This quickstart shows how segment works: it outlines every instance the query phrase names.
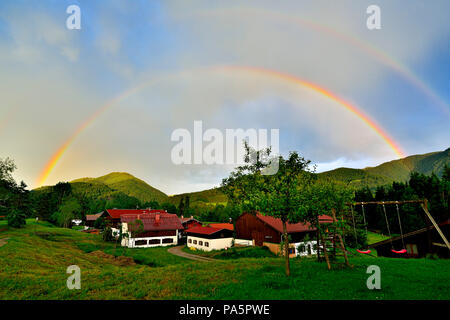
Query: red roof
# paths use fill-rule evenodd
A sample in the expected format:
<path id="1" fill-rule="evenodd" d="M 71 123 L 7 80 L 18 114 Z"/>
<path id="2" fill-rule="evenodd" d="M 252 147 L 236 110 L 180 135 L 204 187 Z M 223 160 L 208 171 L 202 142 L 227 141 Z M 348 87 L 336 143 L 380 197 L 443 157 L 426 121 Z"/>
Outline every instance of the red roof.
<path id="1" fill-rule="evenodd" d="M 102 214 L 102 212 L 99 213 L 90 215 L 86 215 L 86 220 L 89 221 L 94 221 L 98 219 Z"/>
<path id="2" fill-rule="evenodd" d="M 142 214 L 157 213 L 164 214 L 168 214 L 165 210 L 155 209 L 106 209 L 106 211 L 112 219 L 120 219 L 121 216 L 125 214 L 133 214 L 137 215 Z"/>
<path id="3" fill-rule="evenodd" d="M 143 224 L 144 231 L 155 231 L 184 229 L 179 219 L 176 214 L 170 214 L 165 212 L 163 213 L 157 213 L 135 214 L 129 214 L 131 213 L 121 215 L 121 222 L 125 223 L 129 223 L 137 220 L 141 220 Z M 129 229 L 132 229 L 131 225 L 129 225 Z"/>
<path id="4" fill-rule="evenodd" d="M 233 232 L 234 228 L 233 224 L 229 223 L 210 223 L 209 226 L 215 228 L 225 229 L 232 230 Z"/>
<path id="5" fill-rule="evenodd" d="M 304 223 L 301 222 L 293 224 L 289 223 L 286 224 L 287 232 L 289 233 L 293 233 L 310 231 L 314 231 L 316 228 L 311 227 L 310 223 Z M 255 215 L 261 220 L 269 225 L 273 228 L 283 234 L 283 227 L 281 219 L 268 216 L 264 216 L 259 213 Z M 334 220 L 332 217 L 325 215 L 319 215 L 319 223 L 330 223 Z"/>
<path id="6" fill-rule="evenodd" d="M 191 228 L 190 228 L 185 232 L 190 233 L 192 233 L 209 235 L 225 229 L 226 228 L 218 228 L 207 226 L 195 226 Z"/>

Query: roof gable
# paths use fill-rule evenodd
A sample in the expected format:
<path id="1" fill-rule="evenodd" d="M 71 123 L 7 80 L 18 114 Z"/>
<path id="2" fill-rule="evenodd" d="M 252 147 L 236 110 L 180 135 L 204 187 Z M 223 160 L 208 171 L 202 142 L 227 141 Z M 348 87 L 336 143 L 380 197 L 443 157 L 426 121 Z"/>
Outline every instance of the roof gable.
<path id="1" fill-rule="evenodd" d="M 157 213 L 135 214 L 125 214 L 121 216 L 121 223 L 127 223 L 130 231 L 134 231 L 132 230 L 138 227 L 132 223 L 136 220 L 141 220 L 144 228 L 143 232 L 144 231 L 174 230 L 184 229 L 177 215 L 164 212 L 165 213 Z"/>
<path id="2" fill-rule="evenodd" d="M 256 217 L 280 233 L 283 233 L 283 225 L 281 219 L 270 216 L 264 216 L 257 212 Z M 300 232 L 315 231 L 317 228 L 312 227 L 310 223 L 306 222 L 306 223 L 299 222 L 294 224 L 290 223 L 286 223 L 287 233 L 295 233 Z M 333 218 L 329 216 L 325 215 L 319 215 L 319 223 L 323 224 L 324 223 L 329 223 L 333 222 Z"/>

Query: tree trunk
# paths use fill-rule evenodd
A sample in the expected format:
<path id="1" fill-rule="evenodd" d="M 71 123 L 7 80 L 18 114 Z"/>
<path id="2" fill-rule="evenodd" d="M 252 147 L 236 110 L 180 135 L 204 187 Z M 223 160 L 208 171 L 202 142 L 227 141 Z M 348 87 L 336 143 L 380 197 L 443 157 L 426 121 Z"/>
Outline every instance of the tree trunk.
<path id="1" fill-rule="evenodd" d="M 287 230 L 286 221 L 282 221 L 283 225 L 283 232 L 284 250 L 285 259 L 286 269 L 286 275 L 289 276 L 290 276 L 290 269 L 289 250 L 289 242 Z"/>

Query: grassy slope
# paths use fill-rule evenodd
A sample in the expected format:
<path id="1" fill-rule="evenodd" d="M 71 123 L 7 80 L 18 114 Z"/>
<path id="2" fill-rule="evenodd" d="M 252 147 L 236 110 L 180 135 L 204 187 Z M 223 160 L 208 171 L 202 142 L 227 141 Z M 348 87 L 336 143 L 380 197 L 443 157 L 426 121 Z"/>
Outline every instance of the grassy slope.
<path id="1" fill-rule="evenodd" d="M 145 265 L 121 266 L 113 260 L 107 260 L 79 249 L 80 243 L 102 248 L 107 251 L 114 250 L 113 245 L 101 242 L 99 236 L 86 234 L 76 231 L 48 226 L 41 222 L 37 225 L 29 219 L 27 228 L 21 230 L 7 229 L 4 221 L 0 221 L 0 238 L 9 237 L 8 243 L 0 248 L 0 299 L 202 299 L 419 299 L 450 299 L 450 285 L 445 271 L 450 267 L 450 260 L 413 260 L 361 257 L 352 258 L 351 262 L 356 266 L 352 269 L 339 269 L 327 272 L 325 264 L 309 259 L 292 259 L 292 277 L 286 278 L 283 274 L 283 260 L 279 258 L 247 258 L 224 260 L 209 263 L 189 261 L 170 255 L 164 248 L 142 249 L 128 249 L 130 255 L 139 254 L 157 258 L 160 263 L 160 267 L 150 267 Z M 373 264 L 380 265 L 382 291 L 369 291 L 365 285 L 367 278 L 366 267 Z M 67 290 L 66 285 L 67 276 L 66 268 L 74 263 L 81 268 L 81 290 Z M 38 232 L 53 233 L 51 239 L 46 240 L 34 234 L 35 227 Z"/>
<path id="2" fill-rule="evenodd" d="M 367 185 L 371 188 L 381 185 L 389 184 L 395 181 L 407 181 L 412 171 L 416 171 L 425 174 L 429 175 L 433 172 L 441 176 L 445 164 L 450 165 L 450 148 L 444 151 L 410 156 L 405 158 L 384 163 L 378 166 L 359 169 L 340 168 L 325 172 L 319 174 L 319 177 L 335 179 L 346 182 L 358 187 Z"/>
<path id="3" fill-rule="evenodd" d="M 97 178 L 82 178 L 74 180 L 70 182 L 75 193 L 81 193 L 89 196 L 93 198 L 106 198 L 110 195 L 119 192 L 135 197 L 143 202 L 155 200 L 161 203 L 168 202 L 168 196 L 159 190 L 149 185 L 145 182 L 127 173 L 114 172 Z M 50 187 L 42 187 L 34 190 L 40 192 L 45 192 Z"/>
<path id="4" fill-rule="evenodd" d="M 181 198 L 189 196 L 190 200 L 190 205 L 192 206 L 198 204 L 204 203 L 213 204 L 227 204 L 227 198 L 220 190 L 220 188 L 215 188 L 197 192 L 187 193 L 175 195 L 169 197 L 171 203 L 177 206 L 179 205 Z"/>

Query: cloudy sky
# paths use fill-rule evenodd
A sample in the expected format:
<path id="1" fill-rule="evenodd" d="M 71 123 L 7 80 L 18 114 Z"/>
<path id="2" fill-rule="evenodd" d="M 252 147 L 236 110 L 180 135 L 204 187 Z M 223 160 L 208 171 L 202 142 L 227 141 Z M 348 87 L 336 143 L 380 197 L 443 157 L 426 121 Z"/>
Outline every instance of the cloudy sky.
<path id="1" fill-rule="evenodd" d="M 175 165 L 171 159 L 171 150 L 177 143 L 170 140 L 173 130 L 184 128 L 193 133 L 194 120 L 202 121 L 204 129 L 279 129 L 281 154 L 296 150 L 318 165 L 319 171 L 345 166 L 362 168 L 400 157 L 390 144 L 365 121 L 342 105 L 342 101 L 358 110 L 406 155 L 445 150 L 450 140 L 450 31 L 448 23 L 449 5 L 448 1 L 265 1 L 95 1 L 32 1 L 2 0 L 0 6 L 0 158 L 11 157 L 17 164 L 16 178 L 25 181 L 31 188 L 86 176 L 95 177 L 114 171 L 128 172 L 169 194 L 201 190 L 218 185 L 232 167 L 228 165 Z M 66 8 L 74 3 L 81 8 L 81 30 L 66 29 Z M 381 8 L 381 30 L 368 30 L 366 8 L 375 3 Z"/>

